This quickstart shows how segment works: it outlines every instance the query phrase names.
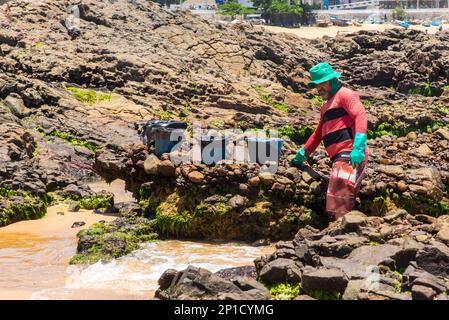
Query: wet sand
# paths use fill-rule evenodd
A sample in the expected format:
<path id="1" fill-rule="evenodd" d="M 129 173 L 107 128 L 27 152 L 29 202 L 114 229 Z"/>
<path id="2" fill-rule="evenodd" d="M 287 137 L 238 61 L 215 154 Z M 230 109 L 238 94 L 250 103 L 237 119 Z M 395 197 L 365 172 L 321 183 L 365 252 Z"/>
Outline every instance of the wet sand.
<path id="1" fill-rule="evenodd" d="M 351 26 L 343 27 L 339 26 L 321 27 L 312 26 L 310 27 L 307 26 L 299 28 L 288 28 L 272 26 L 262 26 L 266 29 L 276 33 L 282 32 L 294 34 L 300 37 L 310 39 L 321 38 L 324 36 L 336 37 L 337 35 L 355 32 L 362 30 L 372 30 L 383 31 L 387 29 L 396 28 L 402 28 L 402 27 L 395 25 L 387 23 L 388 24 L 364 24 L 361 26 Z M 427 30 L 428 33 L 431 34 L 438 32 L 438 27 L 433 26 L 429 27 L 424 27 L 420 25 L 411 25 L 409 29 L 419 30 L 424 32 Z M 449 25 L 443 25 L 443 30 L 449 30 Z"/>
<path id="2" fill-rule="evenodd" d="M 89 266 L 69 265 L 69 260 L 76 252 L 77 241 L 76 234 L 81 230 L 101 220 L 112 221 L 116 216 L 95 213 L 90 210 L 82 210 L 76 213 L 68 212 L 68 205 L 62 204 L 48 208 L 48 212 L 42 219 L 19 222 L 0 228 L 0 300 L 13 299 L 78 299 L 82 300 L 99 299 L 103 300 L 116 299 L 152 299 L 157 288 L 157 281 L 162 273 L 169 268 L 181 270 L 190 264 L 208 269 L 213 272 L 219 269 L 253 264 L 255 258 L 274 251 L 274 246 L 260 247 L 252 247 L 246 244 L 234 243 L 213 243 L 173 240 L 157 241 L 143 244 L 141 249 L 125 256 L 107 263 L 101 261 Z M 116 202 L 133 200 L 130 193 L 124 191 L 124 181 L 117 181 L 109 185 L 103 182 L 89 184 L 94 191 L 107 190 L 114 193 Z M 80 228 L 70 228 L 75 221 L 83 221 L 87 224 Z"/>
<path id="3" fill-rule="evenodd" d="M 0 228 L 0 299 L 29 299 L 36 290 L 40 290 L 50 287 L 64 285 L 66 277 L 65 273 L 70 259 L 76 252 L 77 239 L 76 235 L 79 231 L 92 225 L 102 220 L 107 221 L 114 220 L 114 216 L 93 213 L 89 210 L 82 210 L 78 212 L 68 212 L 68 205 L 49 206 L 46 216 L 38 220 L 22 221 Z M 75 221 L 83 221 L 87 224 L 79 228 L 70 228 Z"/>

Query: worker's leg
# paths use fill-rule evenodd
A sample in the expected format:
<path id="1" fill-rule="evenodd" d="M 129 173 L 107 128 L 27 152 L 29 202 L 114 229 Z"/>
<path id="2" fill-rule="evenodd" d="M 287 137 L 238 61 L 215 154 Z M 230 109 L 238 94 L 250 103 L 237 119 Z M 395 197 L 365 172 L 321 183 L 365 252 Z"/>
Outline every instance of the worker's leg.
<path id="1" fill-rule="evenodd" d="M 337 159 L 333 164 L 327 192 L 326 211 L 337 219 L 353 209 L 355 204 L 355 200 L 360 187 L 366 165 L 366 161 L 362 162 L 355 170 L 350 164 L 348 159 Z"/>

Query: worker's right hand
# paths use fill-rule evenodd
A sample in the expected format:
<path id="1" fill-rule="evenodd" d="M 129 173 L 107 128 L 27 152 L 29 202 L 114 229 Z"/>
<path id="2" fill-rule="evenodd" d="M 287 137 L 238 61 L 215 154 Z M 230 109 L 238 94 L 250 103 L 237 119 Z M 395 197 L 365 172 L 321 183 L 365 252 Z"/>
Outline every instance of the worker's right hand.
<path id="1" fill-rule="evenodd" d="M 302 147 L 297 153 L 295 156 L 291 161 L 291 163 L 293 166 L 300 167 L 307 158 L 306 159 L 305 152 L 305 151 Z"/>

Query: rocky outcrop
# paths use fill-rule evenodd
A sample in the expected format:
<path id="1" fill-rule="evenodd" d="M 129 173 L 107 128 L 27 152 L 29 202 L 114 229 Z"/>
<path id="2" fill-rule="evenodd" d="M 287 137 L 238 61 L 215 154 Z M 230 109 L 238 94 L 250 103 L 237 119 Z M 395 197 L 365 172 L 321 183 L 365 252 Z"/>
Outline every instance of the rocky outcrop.
<path id="1" fill-rule="evenodd" d="M 267 300 L 269 297 L 269 291 L 262 284 L 251 278 L 247 277 L 234 277 L 229 279 L 225 279 L 204 269 L 191 266 L 182 271 L 178 271 L 171 269 L 165 271 L 158 281 L 160 286 L 155 294 L 155 298 L 165 300 L 169 299 L 186 300 L 196 299 L 213 300 Z"/>
<path id="2" fill-rule="evenodd" d="M 390 212 L 385 219 L 378 217 L 370 217 L 354 210 L 321 231 L 308 226 L 299 230 L 293 240 L 278 242 L 274 253 L 254 260 L 258 279 L 270 292 L 270 298 L 296 299 L 369 300 L 418 300 L 447 299 L 449 291 L 447 269 L 447 260 L 449 256 L 449 247 L 436 238 L 437 231 L 447 226 L 446 215 L 437 219 L 427 216 L 421 216 L 417 219 L 407 213 Z M 210 297 L 202 291 L 204 287 L 195 280 L 198 274 L 211 274 L 203 270 L 199 273 L 196 268 L 191 267 L 194 271 L 189 281 L 179 280 L 182 274 L 185 278 L 189 269 L 179 272 L 172 270 L 166 271 L 159 281 L 160 287 L 156 296 L 163 299 L 194 298 L 205 298 Z M 213 292 L 215 298 L 232 291 L 228 284 Z M 236 294 L 233 298 L 247 299 L 250 297 Z M 257 287 L 254 282 L 249 288 Z M 222 277 L 227 273 L 216 274 Z"/>

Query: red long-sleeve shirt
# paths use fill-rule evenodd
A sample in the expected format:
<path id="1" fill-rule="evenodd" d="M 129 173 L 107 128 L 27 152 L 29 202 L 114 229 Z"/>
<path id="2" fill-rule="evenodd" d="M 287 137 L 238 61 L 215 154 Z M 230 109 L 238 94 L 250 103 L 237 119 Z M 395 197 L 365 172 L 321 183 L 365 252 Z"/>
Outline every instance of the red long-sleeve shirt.
<path id="1" fill-rule="evenodd" d="M 328 156 L 332 159 L 341 152 L 352 151 L 353 144 L 355 133 L 362 133 L 366 134 L 367 128 L 367 120 L 364 107 L 357 93 L 347 88 L 343 87 L 322 106 L 320 114 L 320 120 L 317 127 L 314 132 L 309 138 L 304 147 L 305 155 L 308 156 L 316 149 L 322 140 L 323 140 Z M 365 147 L 365 158 L 367 159 L 368 155 Z"/>

